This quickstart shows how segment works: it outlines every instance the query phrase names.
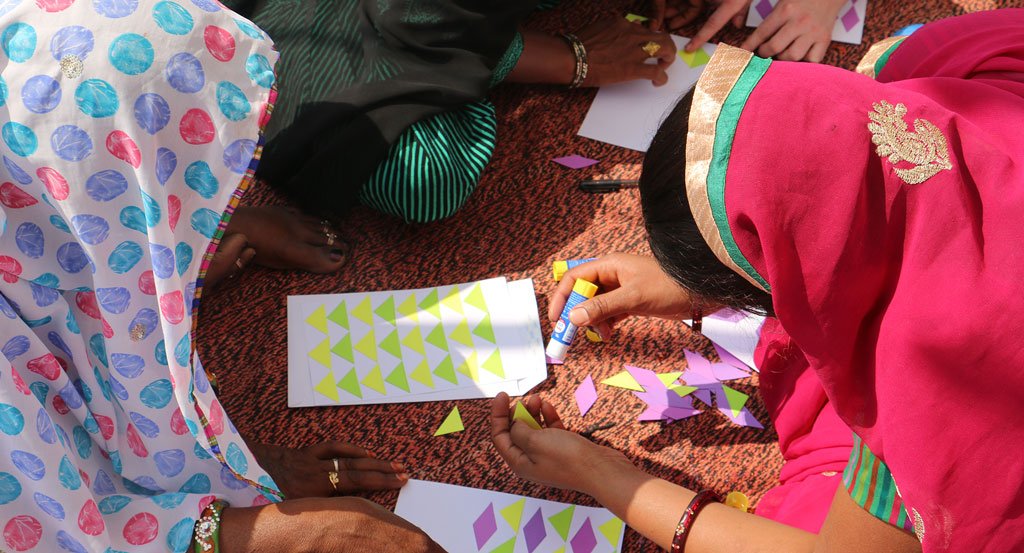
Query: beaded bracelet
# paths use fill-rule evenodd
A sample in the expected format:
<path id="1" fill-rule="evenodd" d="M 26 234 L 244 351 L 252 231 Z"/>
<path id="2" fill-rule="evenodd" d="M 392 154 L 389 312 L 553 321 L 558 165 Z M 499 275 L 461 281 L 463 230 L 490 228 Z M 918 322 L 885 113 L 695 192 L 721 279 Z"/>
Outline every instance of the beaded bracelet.
<path id="1" fill-rule="evenodd" d="M 575 58 L 575 64 L 573 78 L 569 86 L 571 88 L 578 88 L 586 78 L 589 70 L 589 66 L 586 49 L 584 45 L 575 35 L 566 33 L 561 36 L 568 42 L 573 51 Z"/>
<path id="2" fill-rule="evenodd" d="M 220 520 L 223 509 L 228 506 L 228 502 L 221 500 L 215 500 L 205 508 L 200 518 L 196 523 L 194 529 L 194 553 L 219 553 Z"/>
<path id="3" fill-rule="evenodd" d="M 719 501 L 717 494 L 710 490 L 705 489 L 698 492 L 692 499 L 680 519 L 676 528 L 670 551 L 673 553 L 682 553 L 684 550 L 685 543 L 698 513 L 710 503 Z"/>

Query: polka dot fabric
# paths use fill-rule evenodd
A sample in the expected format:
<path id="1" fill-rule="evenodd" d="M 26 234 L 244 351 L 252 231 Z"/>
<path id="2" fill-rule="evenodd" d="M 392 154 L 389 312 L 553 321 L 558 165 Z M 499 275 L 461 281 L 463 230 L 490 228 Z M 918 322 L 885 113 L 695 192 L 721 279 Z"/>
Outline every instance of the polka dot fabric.
<path id="1" fill-rule="evenodd" d="M 243 507 L 277 501 L 280 494 L 236 431 L 207 380 L 193 346 L 193 320 L 204 261 L 218 240 L 226 217 L 249 178 L 273 91 L 275 52 L 264 32 L 212 0 L 3 0 L 0 9 L 0 311 L 0 550 L 53 552 L 186 551 L 197 516 L 215 497 Z"/>

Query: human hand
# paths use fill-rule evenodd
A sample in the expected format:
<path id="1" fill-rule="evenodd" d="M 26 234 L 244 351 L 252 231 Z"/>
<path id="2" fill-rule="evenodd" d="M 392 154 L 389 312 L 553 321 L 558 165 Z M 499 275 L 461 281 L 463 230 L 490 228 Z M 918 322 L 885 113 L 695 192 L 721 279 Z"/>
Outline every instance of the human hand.
<path id="1" fill-rule="evenodd" d="M 763 57 L 775 57 L 779 60 L 821 62 L 831 42 L 831 36 L 838 13 L 845 0 L 781 0 L 769 15 L 742 44 L 742 48 L 752 51 L 756 48 L 757 54 Z"/>
<path id="2" fill-rule="evenodd" d="M 553 323 L 558 320 L 577 277 L 598 285 L 602 293 L 572 309 L 569 320 L 578 327 L 593 327 L 604 340 L 610 339 L 614 324 L 632 315 L 649 316 L 678 320 L 691 316 L 691 296 L 663 271 L 654 258 L 621 253 L 615 253 L 577 266 L 566 272 L 551 297 L 548 316 Z"/>
<path id="3" fill-rule="evenodd" d="M 593 87 L 639 79 L 650 80 L 656 87 L 664 84 L 669 80 L 665 69 L 675 61 L 677 50 L 670 36 L 666 34 L 655 32 L 641 25 L 632 23 L 622 18 L 597 21 L 577 32 L 576 36 L 585 45 L 589 67 L 587 76 L 581 86 Z M 650 56 L 641 48 L 645 43 L 653 41 L 661 47 L 653 58 L 657 59 L 657 63 L 646 63 Z"/>
<path id="4" fill-rule="evenodd" d="M 527 424 L 517 421 L 510 426 L 511 412 L 508 395 L 500 392 L 492 402 L 491 422 L 492 430 L 492 440 L 498 452 L 512 470 L 521 478 L 557 488 L 570 489 L 593 495 L 600 482 L 593 481 L 592 475 L 600 473 L 605 475 L 607 467 L 612 465 L 633 466 L 620 452 L 594 443 L 575 433 L 566 431 L 554 406 L 537 396 L 524 399 L 523 404 L 542 426 L 541 430 L 532 429 Z"/>
<path id="5" fill-rule="evenodd" d="M 751 0 L 711 0 L 719 5 L 701 28 L 683 49 L 688 52 L 693 52 L 707 42 L 722 29 L 730 20 L 735 28 L 742 28 L 745 22 Z M 675 30 L 692 20 L 692 18 L 676 27 L 668 26 L 668 30 Z M 696 2 L 701 0 L 691 0 Z"/>
<path id="6" fill-rule="evenodd" d="M 325 497 L 363 490 L 396 489 L 404 485 L 410 479 L 402 463 L 377 459 L 374 454 L 360 447 L 340 441 L 329 441 L 298 449 L 264 444 L 252 444 L 251 448 L 259 463 L 270 475 L 287 498 Z M 338 459 L 338 490 L 334 489 L 329 479 L 329 473 L 335 471 L 334 459 Z"/>

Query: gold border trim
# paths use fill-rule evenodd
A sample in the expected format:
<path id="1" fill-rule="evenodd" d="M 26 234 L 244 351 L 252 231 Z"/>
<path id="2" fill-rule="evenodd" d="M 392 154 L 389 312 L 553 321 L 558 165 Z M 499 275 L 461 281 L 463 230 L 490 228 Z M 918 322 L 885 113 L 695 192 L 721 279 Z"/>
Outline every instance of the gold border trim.
<path id="1" fill-rule="evenodd" d="M 905 39 L 905 36 L 897 36 L 887 38 L 873 44 L 865 55 L 858 64 L 855 71 L 872 78 L 876 78 L 875 66 L 879 59 L 894 45 Z"/>
<path id="2" fill-rule="evenodd" d="M 718 118 L 726 100 L 753 56 L 751 52 L 720 43 L 695 86 L 692 106 L 690 111 L 686 147 L 685 180 L 687 199 L 694 219 L 704 239 L 720 261 L 760 289 L 764 288 L 734 262 L 727 250 L 715 221 L 707 191 L 707 180 L 712 159 Z"/>

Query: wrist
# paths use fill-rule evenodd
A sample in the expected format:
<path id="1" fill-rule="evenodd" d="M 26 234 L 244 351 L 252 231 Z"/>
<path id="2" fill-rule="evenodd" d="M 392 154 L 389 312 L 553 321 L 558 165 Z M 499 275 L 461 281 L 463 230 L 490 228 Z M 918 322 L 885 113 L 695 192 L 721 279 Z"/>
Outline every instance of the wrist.
<path id="1" fill-rule="evenodd" d="M 620 488 L 628 487 L 628 483 L 633 483 L 640 477 L 647 476 L 631 462 L 621 452 L 607 447 L 594 444 L 595 451 L 592 455 L 587 455 L 582 472 L 583 480 L 578 490 L 594 498 L 600 503 L 604 505 L 619 493 Z"/>

